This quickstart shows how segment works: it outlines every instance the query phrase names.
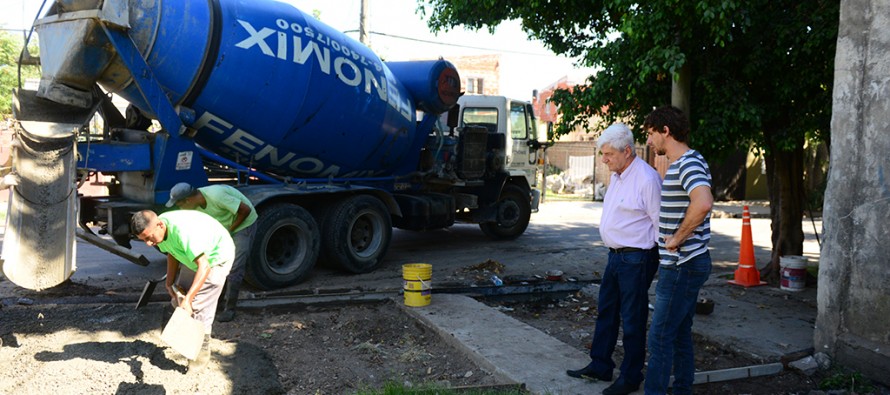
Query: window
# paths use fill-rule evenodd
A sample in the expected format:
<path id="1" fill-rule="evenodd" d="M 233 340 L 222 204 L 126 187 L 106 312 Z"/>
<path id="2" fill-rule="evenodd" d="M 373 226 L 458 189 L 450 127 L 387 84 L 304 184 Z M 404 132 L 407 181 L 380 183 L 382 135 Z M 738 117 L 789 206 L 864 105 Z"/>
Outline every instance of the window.
<path id="1" fill-rule="evenodd" d="M 466 93 L 471 94 L 483 94 L 483 78 L 468 78 L 467 81 Z"/>
<path id="2" fill-rule="evenodd" d="M 527 132 L 528 130 L 528 119 L 526 115 L 525 106 L 523 103 L 512 102 L 510 106 L 511 130 L 511 135 L 513 139 L 526 139 L 528 136 Z"/>
<path id="3" fill-rule="evenodd" d="M 491 133 L 497 132 L 497 126 L 498 112 L 496 108 L 489 108 L 469 107 L 463 110 L 463 118 L 460 125 L 465 126 L 469 125 L 474 126 L 483 126 Z"/>

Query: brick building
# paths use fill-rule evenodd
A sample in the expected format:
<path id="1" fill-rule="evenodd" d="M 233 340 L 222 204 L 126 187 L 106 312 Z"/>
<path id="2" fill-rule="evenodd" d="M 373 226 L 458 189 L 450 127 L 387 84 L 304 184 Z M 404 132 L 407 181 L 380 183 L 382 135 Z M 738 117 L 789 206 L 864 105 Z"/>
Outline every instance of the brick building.
<path id="1" fill-rule="evenodd" d="M 500 95 L 500 55 L 496 54 L 491 54 L 487 55 L 462 56 L 450 57 L 447 60 L 454 64 L 458 71 L 461 78 L 462 89 L 467 94 Z"/>
<path id="2" fill-rule="evenodd" d="M 575 174 L 582 173 L 592 174 L 592 182 L 608 184 L 609 176 L 608 168 L 598 160 L 596 145 L 596 139 L 599 135 L 599 131 L 588 131 L 583 128 L 579 128 L 567 134 L 559 137 L 554 145 L 547 149 L 548 163 L 562 171 L 567 172 L 574 166 L 583 166 L 583 169 L 572 169 L 571 172 Z M 555 123 L 559 116 L 557 106 L 549 101 L 556 89 L 568 89 L 577 84 L 563 77 L 550 85 L 539 91 L 534 99 L 533 104 L 537 118 L 542 124 Z M 585 160 L 575 160 L 571 163 L 570 157 L 581 158 L 588 158 Z"/>

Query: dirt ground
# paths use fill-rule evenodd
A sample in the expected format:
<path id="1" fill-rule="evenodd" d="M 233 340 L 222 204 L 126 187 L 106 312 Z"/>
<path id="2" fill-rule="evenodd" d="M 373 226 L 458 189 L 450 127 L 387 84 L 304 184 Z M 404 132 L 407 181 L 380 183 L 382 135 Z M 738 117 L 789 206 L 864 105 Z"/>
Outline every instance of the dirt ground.
<path id="1" fill-rule="evenodd" d="M 324 308 L 307 308 L 297 311 L 271 310 L 243 310 L 233 322 L 215 324 L 212 346 L 214 359 L 206 370 L 188 372 L 187 360 L 160 341 L 160 330 L 168 312 L 165 303 L 154 303 L 135 311 L 132 304 L 43 304 L 63 294 L 69 302 L 77 297 L 102 296 L 98 289 L 70 283 L 59 289 L 44 291 L 39 298 L 6 298 L 0 305 L 0 367 L 0 393 L 30 394 L 63 393 L 128 394 L 350 394 L 362 389 L 382 387 L 387 382 L 415 384 L 432 382 L 453 387 L 476 387 L 503 384 L 422 325 L 407 316 L 393 302 Z M 597 309 L 579 293 L 556 301 L 486 302 L 500 310 L 580 350 L 587 351 Z M 696 394 L 807 394 L 818 387 L 819 376 L 811 377 L 788 371 L 779 375 L 695 386 Z M 753 365 L 768 361 L 756 361 L 696 338 L 696 366 L 699 371 Z M 620 345 L 615 360 L 621 361 Z"/>
<path id="2" fill-rule="evenodd" d="M 160 341 L 160 331 L 169 311 L 164 303 L 153 303 L 136 311 L 133 304 L 41 304 L 49 293 L 40 298 L 8 298 L 0 306 L 0 367 L 0 394 L 43 394 L 52 393 L 109 394 L 349 394 L 361 389 L 382 387 L 387 382 L 415 384 L 432 382 L 448 386 L 486 386 L 500 383 L 422 325 L 416 323 L 391 302 L 386 303 L 296 311 L 243 311 L 232 323 L 215 323 L 212 343 L 213 361 L 205 370 L 189 372 L 187 360 Z M 70 283 L 61 294 L 89 296 L 94 290 Z"/>

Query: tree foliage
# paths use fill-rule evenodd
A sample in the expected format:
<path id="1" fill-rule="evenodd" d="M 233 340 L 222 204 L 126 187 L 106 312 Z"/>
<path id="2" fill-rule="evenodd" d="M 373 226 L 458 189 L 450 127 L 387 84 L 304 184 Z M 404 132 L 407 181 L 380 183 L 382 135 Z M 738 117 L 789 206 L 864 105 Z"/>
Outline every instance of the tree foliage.
<path id="1" fill-rule="evenodd" d="M 18 61 L 24 41 L 23 39 L 5 32 L 0 32 L 0 115 L 11 114 L 12 90 L 18 87 Z M 39 77 L 39 72 L 35 66 L 22 66 L 22 82 L 26 78 L 32 78 Z M 32 54 L 36 53 L 36 49 L 32 49 Z"/>
<path id="2" fill-rule="evenodd" d="M 802 149 L 807 139 L 829 142 L 834 58 L 839 18 L 839 0 L 660 0 L 645 2 L 619 0 L 427 0 L 417 8 L 434 31 L 460 26 L 493 31 L 502 20 L 520 19 L 529 37 L 540 39 L 555 53 L 579 58 L 582 65 L 597 67 L 600 71 L 569 91 L 557 91 L 551 100 L 559 106 L 562 117 L 555 131 L 562 135 L 578 127 L 599 129 L 618 120 L 629 121 L 642 139 L 641 121 L 655 107 L 670 103 L 672 82 L 684 68 L 691 78 L 690 119 L 692 127 L 689 144 L 717 164 L 728 154 L 754 146 L 765 154 L 770 188 L 774 249 L 773 266 L 778 266 L 778 255 L 802 254 L 801 204 L 802 199 Z M 599 122 L 590 126 L 591 117 Z"/>
<path id="3" fill-rule="evenodd" d="M 557 133 L 567 133 L 576 127 L 587 127 L 590 116 L 600 116 L 602 125 L 621 119 L 632 119 L 637 126 L 653 107 L 669 104 L 672 79 L 683 65 L 689 67 L 693 78 L 692 112 L 694 146 L 710 157 L 719 157 L 751 142 L 764 149 L 771 149 L 764 136 L 764 125 L 779 124 L 774 138 L 779 149 L 792 149 L 805 137 L 826 140 L 829 128 L 833 63 L 840 2 L 824 0 L 802 2 L 785 0 L 775 1 L 706 0 L 694 1 L 666 0 L 647 2 L 619 0 L 490 0 L 479 2 L 456 0 L 428 0 L 418 8 L 434 31 L 459 26 L 494 31 L 503 20 L 520 19 L 529 37 L 540 39 L 555 53 L 580 58 L 583 65 L 601 68 L 599 73 L 571 91 L 562 92 L 554 97 L 563 116 Z"/>

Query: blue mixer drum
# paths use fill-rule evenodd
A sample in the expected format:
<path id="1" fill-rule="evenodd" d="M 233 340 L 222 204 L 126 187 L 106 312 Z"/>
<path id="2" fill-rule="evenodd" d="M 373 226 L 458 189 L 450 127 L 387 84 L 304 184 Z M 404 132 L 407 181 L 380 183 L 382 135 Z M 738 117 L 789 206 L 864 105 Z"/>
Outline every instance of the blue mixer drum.
<path id="1" fill-rule="evenodd" d="M 459 78 L 453 65 L 444 60 L 397 63 L 398 77 L 372 50 L 290 5 L 273 1 L 201 0 L 163 1 L 129 0 L 129 35 L 173 103 L 194 110 L 195 143 L 242 164 L 283 175 L 315 178 L 384 176 L 414 168 L 404 163 L 413 160 L 423 132 L 417 131 L 417 109 L 436 114 L 448 110 L 459 97 Z M 56 43 L 71 43 L 66 64 L 57 67 L 55 79 L 70 87 L 88 90 L 90 73 L 105 88 L 125 98 L 147 113 L 151 111 L 123 64 L 111 54 L 88 43 L 103 43 L 102 29 L 81 28 L 91 39 L 71 41 L 71 27 L 61 28 L 53 21 L 40 21 L 38 31 L 48 50 L 40 53 L 46 59 L 60 56 Z M 410 88 L 401 82 L 402 77 L 410 83 Z"/>

